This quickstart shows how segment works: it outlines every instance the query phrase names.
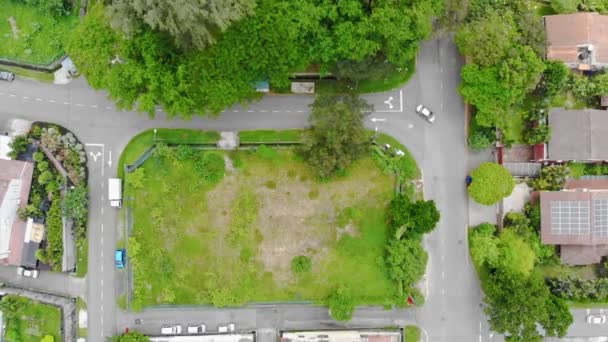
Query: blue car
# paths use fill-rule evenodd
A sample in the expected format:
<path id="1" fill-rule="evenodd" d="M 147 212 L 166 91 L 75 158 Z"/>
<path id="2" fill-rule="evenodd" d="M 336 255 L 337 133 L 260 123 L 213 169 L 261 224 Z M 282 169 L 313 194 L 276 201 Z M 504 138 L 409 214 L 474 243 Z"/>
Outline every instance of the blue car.
<path id="1" fill-rule="evenodd" d="M 118 269 L 121 269 L 125 267 L 126 259 L 126 250 L 124 249 L 120 249 L 115 251 L 115 264 Z"/>

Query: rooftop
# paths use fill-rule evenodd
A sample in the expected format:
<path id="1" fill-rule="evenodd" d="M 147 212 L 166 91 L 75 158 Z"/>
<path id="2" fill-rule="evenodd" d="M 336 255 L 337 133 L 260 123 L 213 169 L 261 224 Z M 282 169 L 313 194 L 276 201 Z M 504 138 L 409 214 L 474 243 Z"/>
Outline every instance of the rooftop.
<path id="1" fill-rule="evenodd" d="M 255 341 L 254 334 L 252 333 L 242 333 L 238 334 L 212 334 L 200 335 L 192 336 L 194 335 L 162 336 L 150 336 L 150 342 L 251 342 Z"/>
<path id="2" fill-rule="evenodd" d="M 608 16 L 604 16 L 597 13 L 579 13 L 544 16 L 544 20 L 547 36 L 547 59 L 559 60 L 569 64 L 581 64 L 588 65 L 608 63 Z"/>
<path id="3" fill-rule="evenodd" d="M 591 109 L 573 110 L 567 110 L 563 108 L 551 108 L 549 115 L 549 123 L 552 129 L 551 139 L 548 145 L 548 151 L 547 159 L 552 160 L 580 160 L 578 161 L 608 160 L 608 111 Z"/>
<path id="4" fill-rule="evenodd" d="M 402 341 L 402 335 L 400 331 L 378 330 L 342 330 L 340 331 L 332 330 L 326 331 L 307 331 L 285 332 L 281 334 L 281 342 L 398 342 Z"/>

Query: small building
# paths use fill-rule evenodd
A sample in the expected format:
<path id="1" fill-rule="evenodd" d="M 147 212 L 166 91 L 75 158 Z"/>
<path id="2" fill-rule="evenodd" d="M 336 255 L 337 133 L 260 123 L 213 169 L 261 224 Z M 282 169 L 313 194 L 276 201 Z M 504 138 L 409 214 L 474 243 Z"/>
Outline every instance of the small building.
<path id="1" fill-rule="evenodd" d="M 315 90 L 315 83 L 313 82 L 291 82 L 291 92 L 297 94 L 314 94 Z"/>
<path id="2" fill-rule="evenodd" d="M 399 342 L 403 341 L 403 336 L 402 331 L 398 330 L 366 329 L 360 329 L 358 330 L 330 330 L 308 331 L 287 331 L 281 332 L 280 341 L 283 342 Z"/>
<path id="3" fill-rule="evenodd" d="M 150 336 L 150 342 L 255 342 L 255 335 L 252 333 L 236 333 L 232 334 L 210 334 L 194 335 Z"/>
<path id="4" fill-rule="evenodd" d="M 8 160 L 0 159 L 0 263 L 20 266 L 22 261 L 22 255 L 26 238 L 27 223 L 19 218 L 17 212 L 18 209 L 27 205 L 28 201 L 33 172 L 33 163 L 16 160 Z"/>
<path id="5" fill-rule="evenodd" d="M 578 13 L 553 15 L 543 17 L 547 38 L 547 49 L 546 58 L 550 60 L 555 60 L 564 62 L 568 67 L 582 71 L 589 70 L 598 70 L 604 67 L 608 66 L 608 16 L 601 15 L 597 13 L 583 12 Z"/>
<path id="6" fill-rule="evenodd" d="M 542 161 L 563 162 L 570 161 L 593 162 L 608 161 L 608 111 L 592 109 L 569 110 L 562 108 L 552 108 L 549 113 L 548 120 L 551 127 L 551 138 L 548 144 L 539 145 L 543 151 L 536 151 L 536 146 L 534 155 L 537 161 Z"/>
<path id="7" fill-rule="evenodd" d="M 560 246 L 560 256 L 562 263 L 569 265 L 585 265 L 599 263 L 604 256 L 608 256 L 608 180 L 577 180 L 568 182 L 564 191 L 544 191 L 540 193 L 541 217 L 541 241 L 545 244 Z"/>

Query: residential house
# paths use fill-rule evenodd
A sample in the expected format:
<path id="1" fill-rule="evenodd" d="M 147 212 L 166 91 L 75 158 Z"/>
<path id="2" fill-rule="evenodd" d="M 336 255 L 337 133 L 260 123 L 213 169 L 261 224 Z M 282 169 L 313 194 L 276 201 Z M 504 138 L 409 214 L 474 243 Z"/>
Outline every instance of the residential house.
<path id="1" fill-rule="evenodd" d="M 539 145 L 535 148 L 534 157 L 536 161 L 563 162 L 571 161 L 592 162 L 597 162 L 608 161 L 608 111 L 592 109 L 569 110 L 562 108 L 551 108 L 548 118 L 548 121 L 552 131 L 550 141 L 543 145 Z"/>
<path id="2" fill-rule="evenodd" d="M 565 190 L 561 191 L 544 191 L 540 193 L 541 217 L 541 242 L 546 244 L 559 246 L 561 262 L 568 265 L 587 265 L 601 262 L 602 257 L 608 256 L 608 180 L 572 180 L 567 183 Z"/>
<path id="3" fill-rule="evenodd" d="M 597 13 L 581 12 L 582 13 L 552 15 L 543 17 L 547 38 L 547 47 L 546 58 L 550 60 L 556 60 L 564 62 L 570 68 L 581 70 L 598 70 L 604 67 L 608 66 L 608 16 L 601 15 Z"/>
<path id="4" fill-rule="evenodd" d="M 22 261 L 23 251 L 26 240 L 27 223 L 18 217 L 17 209 L 27 206 L 33 171 L 33 163 L 24 161 L 0 159 L 0 263 L 12 265 L 21 265 Z"/>

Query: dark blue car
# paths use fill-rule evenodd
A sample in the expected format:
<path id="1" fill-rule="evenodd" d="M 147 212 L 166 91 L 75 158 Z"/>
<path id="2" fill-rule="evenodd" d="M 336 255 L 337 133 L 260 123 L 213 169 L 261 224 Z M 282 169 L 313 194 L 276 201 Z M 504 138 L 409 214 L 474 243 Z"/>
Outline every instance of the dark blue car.
<path id="1" fill-rule="evenodd" d="M 126 250 L 124 249 L 119 249 L 115 251 L 115 264 L 118 269 L 121 269 L 125 267 L 126 259 Z"/>

